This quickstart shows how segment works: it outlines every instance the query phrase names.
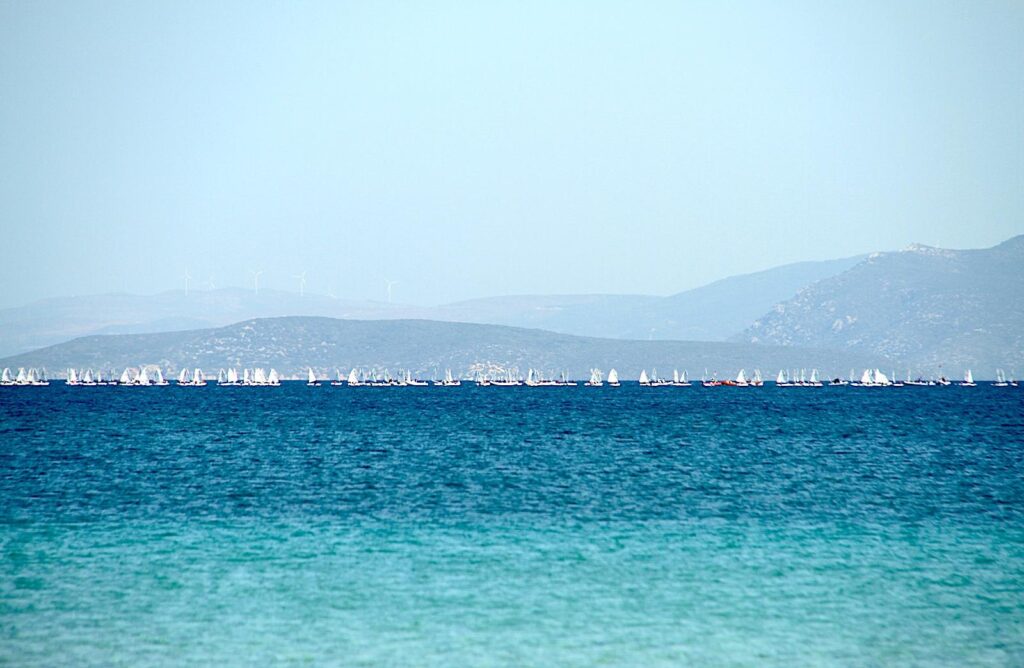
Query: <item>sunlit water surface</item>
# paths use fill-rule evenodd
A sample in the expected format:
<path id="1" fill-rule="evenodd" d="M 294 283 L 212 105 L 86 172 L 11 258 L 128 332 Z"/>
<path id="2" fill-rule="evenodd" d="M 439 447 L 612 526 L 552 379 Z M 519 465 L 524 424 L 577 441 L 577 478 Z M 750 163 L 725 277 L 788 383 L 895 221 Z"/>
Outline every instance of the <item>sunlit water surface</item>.
<path id="1" fill-rule="evenodd" d="M 312 388 L 290 382 L 281 388 L 0 388 L 0 663 L 17 665 L 304 664 L 385 665 L 1023 665 L 1024 654 L 1024 389 L 976 388 L 619 388 Z"/>

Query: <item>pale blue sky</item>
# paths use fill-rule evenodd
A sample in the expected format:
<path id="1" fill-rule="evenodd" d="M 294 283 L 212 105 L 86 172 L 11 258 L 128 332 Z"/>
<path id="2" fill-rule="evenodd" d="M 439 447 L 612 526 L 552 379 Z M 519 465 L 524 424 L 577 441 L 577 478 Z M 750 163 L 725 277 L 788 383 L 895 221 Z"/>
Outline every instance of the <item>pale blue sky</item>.
<path id="1" fill-rule="evenodd" d="M 952 247 L 988 247 L 1024 229 L 1024 2 L 656 3 L 117 2 L 0 0 L 0 206 L 4 259 L 0 266 L 0 305 L 14 305 L 45 296 L 124 290 L 150 292 L 181 287 L 186 265 L 201 284 L 248 285 L 248 269 L 264 268 L 263 285 L 294 289 L 293 275 L 306 268 L 309 290 L 354 298 L 385 298 L 384 279 L 396 279 L 395 300 L 426 304 L 496 294 L 598 292 L 668 294 L 721 277 L 791 261 L 836 257 L 919 242 Z"/>

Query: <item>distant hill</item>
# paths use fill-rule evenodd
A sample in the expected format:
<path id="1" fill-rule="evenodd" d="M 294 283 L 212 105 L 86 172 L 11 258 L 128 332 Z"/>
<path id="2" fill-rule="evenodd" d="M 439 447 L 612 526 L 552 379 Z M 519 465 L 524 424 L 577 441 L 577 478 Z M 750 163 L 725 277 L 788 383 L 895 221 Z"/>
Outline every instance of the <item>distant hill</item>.
<path id="1" fill-rule="evenodd" d="M 145 333 L 217 327 L 247 319 L 286 316 L 319 316 L 350 319 L 425 319 L 538 328 L 562 333 L 613 338 L 697 340 L 724 340 L 742 330 L 777 302 L 790 297 L 808 284 L 843 271 L 858 259 L 800 263 L 724 280 L 668 297 L 641 295 L 595 295 L 511 296 L 477 299 L 433 307 L 421 307 L 370 301 L 342 300 L 327 296 L 265 289 L 258 292 L 236 288 L 212 290 L 170 291 L 154 295 L 109 294 L 48 299 L 16 308 L 0 309 L 0 355 L 10 355 L 92 334 Z"/>
<path id="2" fill-rule="evenodd" d="M 740 368 L 760 368 L 773 375 L 778 368 L 817 367 L 828 373 L 845 373 L 852 367 L 885 363 L 885 359 L 868 358 L 851 351 L 835 352 L 723 342 L 630 341 L 579 337 L 537 330 L 501 326 L 414 320 L 366 321 L 308 317 L 285 317 L 247 321 L 220 328 L 166 333 L 90 336 L 1 360 L 0 367 L 43 366 L 53 375 L 60 375 L 68 367 L 110 370 L 143 364 L 158 364 L 168 373 L 197 366 L 213 372 L 221 368 L 255 366 L 274 367 L 284 374 L 302 374 L 307 366 L 333 376 L 335 369 L 364 368 L 409 369 L 417 374 L 429 376 L 449 368 L 460 375 L 480 368 L 535 368 L 554 373 L 565 370 L 578 379 L 588 377 L 590 367 L 617 368 L 624 378 L 635 378 L 642 368 L 659 368 L 664 375 L 682 368 L 699 377 L 705 369 L 730 377 Z"/>
<path id="3" fill-rule="evenodd" d="M 862 260 L 865 256 L 844 259 L 790 264 L 759 272 L 732 277 L 666 297 L 639 295 L 592 295 L 518 296 L 487 298 L 449 304 L 432 310 L 429 317 L 441 320 L 535 327 L 562 333 L 625 339 L 724 341 L 741 331 L 778 302 L 790 298 L 803 288 L 823 278 L 840 273 Z"/>
<path id="4" fill-rule="evenodd" d="M 627 326 L 616 335 L 623 338 L 639 338 L 721 341 L 727 340 L 743 330 L 777 303 L 795 296 L 798 292 L 820 280 L 839 274 L 863 260 L 866 255 L 818 262 L 803 262 L 785 265 L 754 273 L 731 277 L 651 302 L 639 304 L 625 321 Z"/>
<path id="5" fill-rule="evenodd" d="M 170 291 L 154 295 L 113 294 L 65 297 L 43 300 L 19 307 L 0 310 L 0 355 L 14 354 L 92 334 L 149 333 L 216 327 L 252 318 L 297 315 L 306 315 L 348 318 L 382 318 L 394 311 L 395 317 L 415 317 L 419 314 L 403 311 L 387 303 L 338 300 L 320 295 L 308 295 L 265 289 L 256 294 L 252 290 L 225 288 L 216 290 Z"/>
<path id="6" fill-rule="evenodd" d="M 997 367 L 1024 372 L 1024 234 L 986 250 L 948 250 L 916 245 L 900 252 L 877 253 L 847 271 L 810 286 L 791 299 L 780 303 L 734 340 L 769 344 L 869 350 L 913 368 L 936 369 L 941 365 L 950 374 L 960 374 L 965 367 L 972 367 L 977 377 L 992 377 Z"/>

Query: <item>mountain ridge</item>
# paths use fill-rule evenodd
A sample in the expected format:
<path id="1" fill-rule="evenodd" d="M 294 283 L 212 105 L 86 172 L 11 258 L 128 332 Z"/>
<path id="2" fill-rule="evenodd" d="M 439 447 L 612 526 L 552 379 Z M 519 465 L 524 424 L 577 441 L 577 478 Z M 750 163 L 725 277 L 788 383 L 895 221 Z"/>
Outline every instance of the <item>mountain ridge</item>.
<path id="1" fill-rule="evenodd" d="M 568 371 L 574 378 L 587 378 L 592 367 L 617 368 L 624 378 L 635 378 L 642 369 L 660 368 L 669 375 L 672 369 L 686 369 L 698 377 L 705 367 L 726 377 L 741 369 L 761 368 L 772 375 L 776 368 L 817 367 L 824 373 L 844 373 L 851 367 L 888 361 L 849 351 L 838 352 L 726 342 L 638 341 L 573 336 L 535 329 L 424 320 L 390 320 L 372 321 L 292 316 L 244 321 L 220 328 L 162 333 L 89 336 L 0 360 L 0 367 L 44 367 L 57 374 L 69 367 L 98 368 L 107 371 L 140 364 L 158 364 L 168 373 L 197 366 L 209 370 L 232 367 L 273 366 L 285 375 L 301 375 L 309 365 L 323 375 L 351 367 L 405 369 L 421 375 L 432 376 L 449 368 L 460 374 L 486 368 L 534 368 L 553 373 Z"/>
<path id="2" fill-rule="evenodd" d="M 858 257 L 836 260 L 794 263 L 754 273 L 731 277 L 666 297 L 643 295 L 589 294 L 579 295 L 517 295 L 481 298 L 427 307 L 363 300 L 348 300 L 310 293 L 304 295 L 267 288 L 256 292 L 239 288 L 184 291 L 178 289 L 148 296 L 119 293 L 51 298 L 0 311 L 0 355 L 16 354 L 90 334 L 109 333 L 140 333 L 223 326 L 246 319 L 286 316 L 319 316 L 349 319 L 425 319 L 538 328 L 561 333 L 608 338 L 681 340 L 695 339 L 723 341 L 743 329 L 777 302 L 790 296 L 806 284 L 843 270 Z"/>
<path id="3" fill-rule="evenodd" d="M 987 249 L 948 250 L 916 244 L 899 251 L 875 254 L 846 271 L 816 283 L 789 300 L 781 302 L 732 340 L 758 343 L 869 350 L 903 364 L 933 367 L 945 364 L 958 368 L 971 366 L 989 375 L 997 368 L 1013 369 L 1024 366 L 1024 274 L 1024 235 L 1019 235 Z"/>

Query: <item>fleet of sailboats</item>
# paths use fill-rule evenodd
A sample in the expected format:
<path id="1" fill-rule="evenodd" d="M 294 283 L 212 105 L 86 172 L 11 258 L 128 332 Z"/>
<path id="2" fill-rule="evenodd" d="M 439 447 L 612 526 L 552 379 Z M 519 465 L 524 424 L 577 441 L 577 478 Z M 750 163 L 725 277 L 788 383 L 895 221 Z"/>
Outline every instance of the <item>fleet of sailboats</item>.
<path id="1" fill-rule="evenodd" d="M 913 378 L 909 370 L 904 381 L 897 378 L 895 372 L 887 374 L 877 368 L 863 369 L 858 379 L 852 369 L 849 380 L 835 378 L 827 382 L 820 381 L 818 369 L 779 370 L 773 385 L 780 388 L 837 386 L 868 387 L 947 386 L 955 383 L 944 377 L 925 379 Z M 443 378 L 430 381 L 415 376 L 411 370 L 403 370 L 394 376 L 387 370 L 352 368 L 347 375 L 338 370 L 336 380 L 330 382 L 331 386 L 371 387 L 394 386 L 401 387 L 432 386 L 441 387 L 456 387 L 463 384 L 463 380 L 454 376 L 451 369 L 445 369 Z M 165 386 L 170 384 L 158 365 L 140 365 L 136 367 L 126 367 L 119 376 L 113 370 L 105 376 L 103 370 L 67 368 L 64 378 L 67 386 Z M 566 372 L 548 373 L 531 367 L 523 377 L 514 369 L 501 369 L 475 373 L 471 382 L 478 386 L 566 387 L 578 385 Z M 216 377 L 216 386 L 241 386 L 276 387 L 282 384 L 281 375 L 273 367 L 268 371 L 260 367 L 239 369 L 234 368 L 220 369 Z M 0 386 L 44 386 L 49 384 L 44 369 L 19 368 L 16 373 L 6 367 L 0 376 Z M 703 387 L 761 387 L 765 385 L 760 370 L 756 369 L 749 375 L 742 368 L 733 379 L 719 380 L 716 373 L 709 378 L 706 370 L 701 382 Z M 660 378 L 654 368 L 650 374 L 643 368 L 636 383 L 642 387 L 688 387 L 692 385 L 685 371 L 674 370 L 671 380 Z M 177 371 L 176 385 L 186 387 L 203 387 L 210 383 L 202 368 L 191 369 L 182 368 Z M 588 387 L 621 387 L 618 370 L 611 368 L 606 377 L 600 369 L 594 368 L 584 385 Z M 996 369 L 995 382 L 989 383 L 995 387 L 1019 387 L 1019 383 L 1001 369 Z M 317 387 L 324 383 L 311 366 L 306 369 L 306 386 Z M 962 381 L 954 384 L 964 387 L 978 387 L 971 370 L 967 368 Z"/>
<path id="2" fill-rule="evenodd" d="M 48 386 L 49 382 L 46 375 L 45 369 L 27 368 L 19 368 L 16 374 L 13 374 L 9 368 L 5 368 L 0 375 L 0 386 Z"/>

